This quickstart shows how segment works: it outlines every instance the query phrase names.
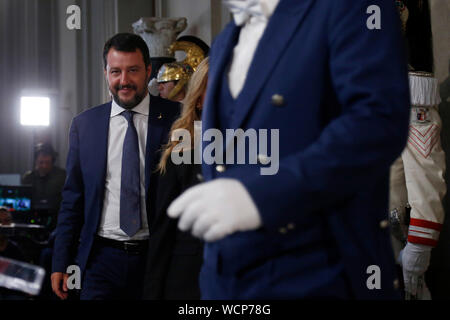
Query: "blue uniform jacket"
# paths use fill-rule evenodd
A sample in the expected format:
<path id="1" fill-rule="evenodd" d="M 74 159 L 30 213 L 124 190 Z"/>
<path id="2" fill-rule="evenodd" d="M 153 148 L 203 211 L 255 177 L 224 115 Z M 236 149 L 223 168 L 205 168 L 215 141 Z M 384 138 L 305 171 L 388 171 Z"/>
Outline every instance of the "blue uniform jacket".
<path id="1" fill-rule="evenodd" d="M 221 240 L 206 245 L 200 281 L 203 299 L 217 299 L 332 297 L 352 297 L 362 299 L 390 299 L 399 297 L 387 219 L 389 166 L 405 147 L 409 115 L 409 95 L 406 54 L 404 50 L 399 17 L 393 0 L 280 0 L 257 47 L 243 88 L 229 124 L 231 129 L 279 129 L 279 172 L 274 175 L 260 175 L 260 167 L 264 164 L 225 164 L 225 170 L 217 170 L 215 165 L 201 165 L 205 180 L 228 177 L 240 180 L 248 190 L 262 217 L 263 227 L 253 231 L 235 233 Z M 232 21 L 215 40 L 211 49 L 208 87 L 203 114 L 203 130 L 220 127 L 219 108 L 225 107 L 220 100 L 223 76 L 227 72 L 233 48 L 237 41 L 240 29 Z M 372 4 L 380 7 L 381 29 L 369 29 L 366 24 L 371 15 L 366 9 Z M 380 289 L 374 288 L 373 265 L 380 270 Z M 272 97 L 276 94 L 283 98 L 281 102 Z"/>

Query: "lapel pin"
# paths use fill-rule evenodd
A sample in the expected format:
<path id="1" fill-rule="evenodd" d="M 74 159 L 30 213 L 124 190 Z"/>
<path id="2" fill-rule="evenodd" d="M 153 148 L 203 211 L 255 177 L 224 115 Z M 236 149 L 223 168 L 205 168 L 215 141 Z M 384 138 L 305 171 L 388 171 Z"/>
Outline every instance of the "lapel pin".
<path id="1" fill-rule="evenodd" d="M 158 115 L 157 119 L 162 119 L 162 113 L 159 113 L 159 117 Z"/>
<path id="2" fill-rule="evenodd" d="M 278 94 L 274 94 L 271 99 L 272 104 L 279 107 L 282 106 L 283 106 L 284 102 L 284 97 L 282 95 Z"/>

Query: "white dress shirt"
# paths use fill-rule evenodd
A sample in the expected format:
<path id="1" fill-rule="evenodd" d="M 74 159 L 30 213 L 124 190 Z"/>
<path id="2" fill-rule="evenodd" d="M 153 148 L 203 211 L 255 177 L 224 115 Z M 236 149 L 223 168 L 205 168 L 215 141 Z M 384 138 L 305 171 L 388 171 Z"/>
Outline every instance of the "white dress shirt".
<path id="1" fill-rule="evenodd" d="M 149 233 L 147 219 L 145 192 L 145 155 L 148 125 L 149 103 L 150 99 L 148 94 L 138 105 L 131 110 L 135 112 L 133 117 L 133 121 L 137 131 L 139 143 L 140 171 L 141 201 L 141 217 L 142 227 L 131 239 L 125 232 L 120 229 L 120 199 L 121 179 L 122 157 L 123 145 L 125 136 L 128 126 L 128 121 L 120 114 L 127 109 L 120 107 L 113 99 L 112 103 L 109 127 L 108 142 L 107 164 L 105 184 L 105 193 L 101 220 L 98 232 L 98 235 L 107 238 L 121 241 L 130 240 L 139 240 L 148 239 Z"/>
<path id="2" fill-rule="evenodd" d="M 238 25 L 243 25 L 241 29 L 238 42 L 233 51 L 233 56 L 230 68 L 228 74 L 228 82 L 231 94 L 234 99 L 238 96 L 244 85 L 250 65 L 259 42 L 267 25 L 269 19 L 278 4 L 279 0 L 259 0 L 259 5 L 255 6 L 252 6 L 252 11 L 261 13 L 258 15 L 252 16 L 248 20 L 243 14 L 237 13 L 233 13 L 234 22 Z M 241 1 L 237 1 L 236 3 L 243 2 Z M 251 0 L 247 0 L 249 3 Z"/>

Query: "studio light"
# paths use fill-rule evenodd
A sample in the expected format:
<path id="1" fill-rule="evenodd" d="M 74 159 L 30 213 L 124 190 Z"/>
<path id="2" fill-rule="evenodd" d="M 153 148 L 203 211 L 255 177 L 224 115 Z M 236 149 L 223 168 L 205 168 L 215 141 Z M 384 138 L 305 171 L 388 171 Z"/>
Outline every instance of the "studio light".
<path id="1" fill-rule="evenodd" d="M 21 125 L 28 126 L 49 126 L 50 118 L 50 98 L 48 97 L 27 96 L 23 96 L 21 99 L 21 110 L 20 119 Z"/>

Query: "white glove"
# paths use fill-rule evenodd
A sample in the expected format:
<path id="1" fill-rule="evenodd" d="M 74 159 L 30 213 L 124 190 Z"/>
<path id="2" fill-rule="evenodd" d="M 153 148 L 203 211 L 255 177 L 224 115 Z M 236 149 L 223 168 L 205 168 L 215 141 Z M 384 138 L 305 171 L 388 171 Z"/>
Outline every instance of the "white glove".
<path id="1" fill-rule="evenodd" d="M 187 190 L 171 203 L 167 211 L 169 217 L 174 218 L 180 217 L 178 224 L 179 229 L 183 231 L 191 230 L 193 235 L 206 241 L 214 241 L 219 240 L 237 231 L 255 230 L 263 224 L 256 206 L 248 192 L 239 180 L 226 178 L 222 178 L 197 185 Z"/>
<path id="2" fill-rule="evenodd" d="M 159 92 L 157 79 L 156 78 L 152 78 L 149 83 L 148 86 L 149 93 L 154 96 L 159 96 Z"/>
<path id="3" fill-rule="evenodd" d="M 431 255 L 431 246 L 416 244 L 408 242 L 403 250 L 400 251 L 398 261 L 401 265 L 403 269 L 403 274 L 406 294 L 413 296 L 417 296 L 422 294 L 421 290 L 424 288 L 427 290 L 424 282 L 423 276 L 429 266 Z"/>

